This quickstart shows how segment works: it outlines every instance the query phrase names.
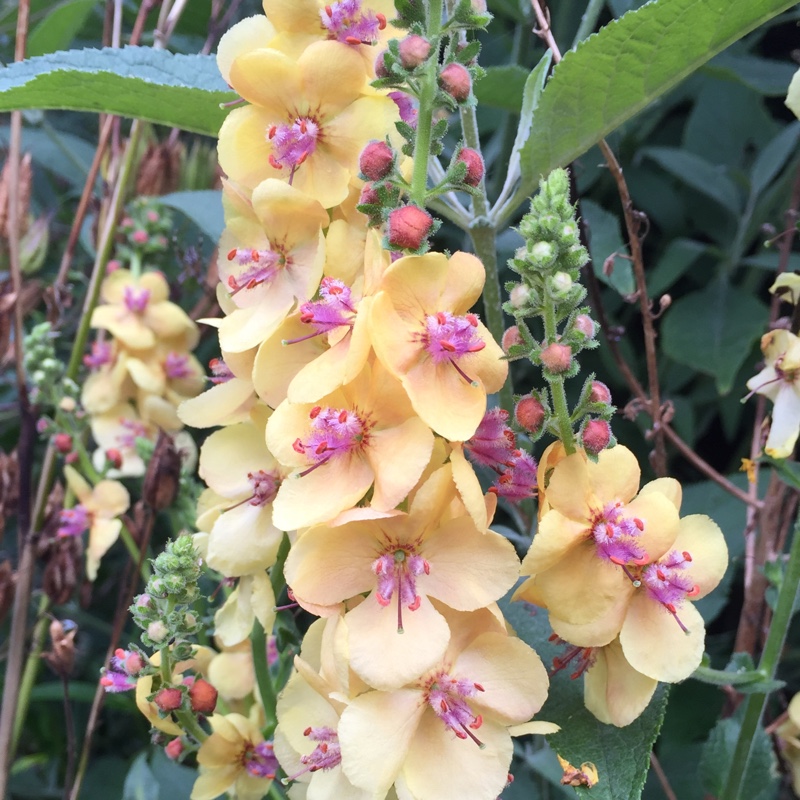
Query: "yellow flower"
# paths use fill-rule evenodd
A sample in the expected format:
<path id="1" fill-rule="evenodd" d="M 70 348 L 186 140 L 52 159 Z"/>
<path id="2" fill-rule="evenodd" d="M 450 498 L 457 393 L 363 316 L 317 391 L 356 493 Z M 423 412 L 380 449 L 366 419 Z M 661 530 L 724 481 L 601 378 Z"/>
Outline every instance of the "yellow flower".
<path id="1" fill-rule="evenodd" d="M 511 735 L 517 732 L 554 732 L 555 727 L 543 722 L 524 725 L 522 731 L 513 728 L 527 722 L 541 707 L 547 695 L 548 678 L 538 655 L 519 639 L 507 635 L 505 627 L 489 608 L 473 612 L 446 612 L 452 636 L 449 647 L 441 661 L 418 679 L 392 692 L 370 691 L 353 698 L 342 713 L 338 731 L 344 773 L 355 786 L 381 794 L 395 782 L 399 796 L 441 800 L 462 797 L 472 800 L 494 800 L 506 786 L 513 749 Z"/>
<path id="2" fill-rule="evenodd" d="M 478 258 L 458 251 L 449 259 L 438 253 L 401 258 L 388 269 L 383 277 L 382 288 L 373 301 L 370 319 L 370 334 L 374 350 L 381 361 L 402 383 L 417 414 L 437 433 L 451 440 L 464 441 L 473 435 L 486 412 L 486 394 L 500 390 L 507 376 L 508 364 L 503 359 L 503 351 L 475 315 L 467 312 L 480 296 L 485 280 L 484 268 Z"/>
<path id="3" fill-rule="evenodd" d="M 788 712 L 788 718 L 776 730 L 776 734 L 780 747 L 782 755 L 787 762 L 791 773 L 794 794 L 800 796 L 800 694 L 796 694 L 789 703 Z"/>
<path id="4" fill-rule="evenodd" d="M 94 488 L 72 467 L 66 464 L 64 471 L 68 486 L 79 502 L 74 508 L 62 510 L 59 529 L 59 536 L 78 536 L 88 529 L 89 533 L 86 549 L 86 574 L 89 581 L 95 580 L 101 558 L 116 541 L 122 528 L 122 521 L 117 518 L 128 510 L 130 503 L 129 494 L 123 485 L 113 480 L 102 480 Z"/>
<path id="5" fill-rule="evenodd" d="M 175 350 L 188 351 L 196 345 L 199 337 L 195 323 L 176 305 L 169 301 L 169 287 L 164 276 L 156 272 L 145 273 L 136 281 L 128 270 L 120 269 L 105 278 L 101 291 L 101 297 L 105 304 L 96 307 L 92 315 L 91 326 L 107 330 L 127 347 L 137 350 L 147 350 L 154 347 L 158 342 L 164 342 Z"/>
<path id="6" fill-rule="evenodd" d="M 800 338 L 787 330 L 779 329 L 768 332 L 761 338 L 761 348 L 767 364 L 762 371 L 747 382 L 747 386 L 751 391 L 768 397 L 774 404 L 770 429 L 765 446 L 765 452 L 774 458 L 787 458 L 793 453 L 800 429 Z"/>
<path id="7" fill-rule="evenodd" d="M 197 755 L 200 773 L 192 789 L 191 800 L 212 800 L 227 792 L 239 800 L 261 800 L 268 791 L 278 765 L 271 743 L 265 742 L 258 725 L 243 715 L 234 713 L 225 715 L 215 714 L 209 720 L 213 732 L 202 744 Z"/>
<path id="8" fill-rule="evenodd" d="M 335 613 L 347 599 L 369 592 L 365 600 L 345 615 L 350 667 L 372 687 L 383 689 L 397 688 L 418 676 L 442 657 L 451 636 L 444 615 L 430 599 L 462 611 L 471 611 L 494 603 L 515 583 L 519 568 L 518 558 L 509 541 L 495 532 L 478 530 L 462 508 L 456 517 L 448 518 L 456 497 L 450 465 L 438 469 L 416 493 L 408 515 L 372 514 L 372 520 L 360 509 L 357 520 L 334 526 L 315 526 L 301 535 L 289 553 L 285 567 L 286 578 L 298 602 L 316 613 Z"/>
<path id="9" fill-rule="evenodd" d="M 294 470 L 282 483 L 274 503 L 274 523 L 286 531 L 327 521 L 358 503 L 372 486 L 371 507 L 382 512 L 392 509 L 405 498 L 428 463 L 432 451 L 434 438 L 430 430 L 412 411 L 399 384 L 378 363 L 366 366 L 354 381 L 322 399 L 315 405 L 284 402 L 276 410 L 267 424 L 267 445 L 279 462 Z"/>
<path id="10" fill-rule="evenodd" d="M 312 44 L 295 60 L 277 50 L 259 49 L 242 54 L 231 65 L 229 79 L 234 89 L 252 105 L 235 109 L 228 115 L 221 129 L 218 148 L 220 165 L 232 180 L 252 190 L 268 177 L 284 180 L 328 208 L 337 205 L 347 197 L 351 180 L 358 172 L 358 158 L 363 147 L 372 139 L 382 139 L 391 132 L 398 115 L 394 102 L 388 97 L 367 94 L 366 74 L 361 57 L 347 46 L 335 41 L 321 41 Z"/>

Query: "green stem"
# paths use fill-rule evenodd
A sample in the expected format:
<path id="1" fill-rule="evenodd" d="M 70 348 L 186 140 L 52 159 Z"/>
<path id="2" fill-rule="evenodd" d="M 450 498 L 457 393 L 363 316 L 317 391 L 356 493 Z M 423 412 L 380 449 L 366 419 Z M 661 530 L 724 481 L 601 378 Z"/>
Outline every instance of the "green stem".
<path id="1" fill-rule="evenodd" d="M 123 525 L 120 532 L 120 536 L 132 559 L 134 565 L 138 563 L 140 558 L 140 553 L 139 548 L 127 527 Z M 152 573 L 149 565 L 146 559 L 142 561 L 141 574 L 142 578 L 145 583 L 150 579 Z"/>
<path id="2" fill-rule="evenodd" d="M 438 58 L 430 58 L 420 82 L 419 103 L 410 196 L 413 203 L 424 209 L 426 203 L 428 168 L 428 160 L 431 148 L 434 106 L 437 89 Z M 427 31 L 429 40 L 435 45 L 438 40 L 442 24 L 443 0 L 428 0 L 428 20 Z"/>
<path id="3" fill-rule="evenodd" d="M 605 4 L 605 0 L 589 0 L 585 11 L 581 18 L 580 25 L 573 40 L 571 47 L 574 48 L 592 33 L 597 23 L 600 14 Z"/>
<path id="4" fill-rule="evenodd" d="M 31 646 L 19 687 L 17 709 L 14 721 L 12 740 L 12 752 L 15 752 L 21 735 L 23 726 L 26 721 L 31 692 L 37 676 L 42 659 L 41 654 L 49 620 L 46 613 L 49 606 L 49 598 L 43 594 L 40 600 L 38 612 L 39 618 L 35 625 L 31 639 Z"/>
<path id="5" fill-rule="evenodd" d="M 779 592 L 777 603 L 759 664 L 759 670 L 767 681 L 774 679 L 781 653 L 793 614 L 794 604 L 800 582 L 800 516 L 794 526 L 792 544 L 786 569 Z M 743 780 L 751 753 L 754 739 L 757 732 L 768 695 L 763 693 L 749 695 L 726 787 L 719 800 L 739 800 Z"/>
<path id="6" fill-rule="evenodd" d="M 548 377 L 545 372 L 545 378 L 548 382 L 559 435 L 567 455 L 574 453 L 576 449 L 573 430 L 565 392 L 563 377 L 557 376 Z M 557 326 L 554 301 L 548 297 L 543 304 L 544 342 L 549 345 L 557 340 Z"/>
<path id="7" fill-rule="evenodd" d="M 264 734 L 267 739 L 271 738 L 277 723 L 276 707 L 277 701 L 277 694 L 269 666 L 267 649 L 268 643 L 267 634 L 260 622 L 256 617 L 251 634 L 251 642 L 255 675 L 265 715 L 265 725 Z"/>
<path id="8" fill-rule="evenodd" d="M 201 727 L 193 714 L 185 710 L 179 710 L 174 712 L 181 728 L 202 744 L 208 737 L 208 733 Z"/>

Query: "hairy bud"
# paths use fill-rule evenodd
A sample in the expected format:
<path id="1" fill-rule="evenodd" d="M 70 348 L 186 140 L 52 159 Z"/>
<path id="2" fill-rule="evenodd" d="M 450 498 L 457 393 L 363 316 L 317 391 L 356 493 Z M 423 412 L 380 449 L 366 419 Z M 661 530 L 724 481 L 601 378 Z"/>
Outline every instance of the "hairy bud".
<path id="1" fill-rule="evenodd" d="M 404 68 L 411 70 L 419 66 L 427 60 L 431 52 L 431 45 L 429 41 L 423 37 L 418 35 L 410 35 L 399 42 L 399 48 L 400 60 Z"/>
<path id="2" fill-rule="evenodd" d="M 572 361 L 572 353 L 571 349 L 568 345 L 559 343 L 553 343 L 544 348 L 540 355 L 542 364 L 549 370 L 554 373 L 562 373 L 566 371 L 570 368 Z"/>
<path id="3" fill-rule="evenodd" d="M 515 420 L 522 428 L 531 433 L 535 433 L 539 431 L 544 420 L 545 414 L 545 410 L 541 402 L 536 398 L 530 395 L 521 397 L 515 408 Z"/>
<path id="4" fill-rule="evenodd" d="M 392 211 L 388 218 L 388 242 L 391 249 L 396 250 L 418 250 L 425 242 L 433 225 L 433 220 L 430 214 L 415 205 L 407 205 Z"/>
<path id="5" fill-rule="evenodd" d="M 581 434 L 581 442 L 584 449 L 588 452 L 593 454 L 597 454 L 607 447 L 610 441 L 611 435 L 611 430 L 609 424 L 604 420 L 590 420 L 585 425 Z"/>
<path id="6" fill-rule="evenodd" d="M 439 75 L 439 86 L 458 103 L 463 103 L 469 98 L 471 91 L 471 77 L 468 70 L 462 65 L 456 62 L 453 62 L 444 67 Z"/>
<path id="7" fill-rule="evenodd" d="M 480 154 L 472 148 L 463 148 L 458 152 L 457 161 L 464 163 L 467 167 L 467 172 L 463 182 L 468 186 L 477 187 L 483 178 L 485 170 L 484 162 Z"/>
<path id="8" fill-rule="evenodd" d="M 389 175 L 395 164 L 395 153 L 385 142 L 373 141 L 366 145 L 359 158 L 359 169 L 369 181 L 379 181 Z"/>

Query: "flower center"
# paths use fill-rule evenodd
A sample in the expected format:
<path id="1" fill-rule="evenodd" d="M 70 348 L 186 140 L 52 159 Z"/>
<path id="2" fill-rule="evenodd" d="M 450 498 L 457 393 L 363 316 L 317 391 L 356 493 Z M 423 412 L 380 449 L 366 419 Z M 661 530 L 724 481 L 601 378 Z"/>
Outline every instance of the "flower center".
<path id="1" fill-rule="evenodd" d="M 190 377 L 192 373 L 188 361 L 188 356 L 173 352 L 169 352 L 164 363 L 164 369 L 169 379 L 182 379 Z"/>
<path id="2" fill-rule="evenodd" d="M 228 261 L 236 261 L 239 266 L 243 268 L 238 277 L 232 275 L 228 277 L 227 282 L 233 296 L 243 289 L 252 289 L 260 285 L 270 283 L 286 263 L 285 257 L 280 253 L 268 249 L 234 248 L 227 255 Z"/>
<path id="3" fill-rule="evenodd" d="M 283 344 L 294 344 L 331 331 L 342 326 L 353 327 L 356 310 L 350 288 L 340 280 L 327 277 L 322 280 L 319 291 L 320 299 L 316 301 L 303 303 L 300 307 L 300 322 L 313 326 L 314 332 L 305 336 L 290 340 L 284 340 Z"/>
<path id="4" fill-rule="evenodd" d="M 378 38 L 378 31 L 386 28 L 387 21 L 385 15 L 368 10 L 362 12 L 361 5 L 361 0 L 343 0 L 329 4 L 319 13 L 323 27 L 329 32 L 329 38 L 346 44 L 357 45 L 361 44 L 372 45 L 376 43 Z"/>
<path id="5" fill-rule="evenodd" d="M 212 372 L 212 376 L 209 377 L 210 382 L 216 385 L 217 384 L 225 383 L 235 377 L 234 375 L 223 359 L 219 358 L 214 358 L 209 361 L 209 367 Z"/>
<path id="6" fill-rule="evenodd" d="M 513 431 L 507 424 L 509 416 L 507 412 L 499 407 L 487 411 L 472 438 L 463 444 L 465 448 L 476 462 L 500 472 L 505 468 L 512 465 L 516 441 Z"/>
<path id="7" fill-rule="evenodd" d="M 245 754 L 244 763 L 245 768 L 248 774 L 256 778 L 274 779 L 279 766 L 278 761 L 273 751 L 273 745 L 269 742 L 262 742 L 257 745 L 248 749 Z"/>
<path id="8" fill-rule="evenodd" d="M 97 369 L 109 363 L 112 359 L 111 346 L 109 342 L 94 341 L 91 346 L 91 353 L 83 357 L 83 362 L 85 366 L 93 369 Z"/>
<path id="9" fill-rule="evenodd" d="M 416 578 L 423 574 L 430 574 L 430 563 L 408 546 L 398 547 L 389 550 L 375 560 L 371 566 L 378 579 L 375 597 L 378 603 L 384 607 L 389 605 L 393 596 L 397 593 L 397 633 L 403 633 L 402 610 L 404 605 L 411 611 L 415 611 L 420 607 L 421 599 L 416 589 Z"/>
<path id="10" fill-rule="evenodd" d="M 148 431 L 146 425 L 140 421 L 130 419 L 120 418 L 120 425 L 126 432 L 118 434 L 116 438 L 119 445 L 126 448 L 135 449 L 137 438 L 148 438 Z"/>
<path id="11" fill-rule="evenodd" d="M 696 596 L 700 590 L 699 586 L 693 583 L 688 575 L 683 572 L 692 561 L 691 554 L 686 551 L 680 552 L 672 551 L 658 561 L 645 567 L 642 571 L 642 581 L 646 587 L 649 595 L 663 606 L 674 618 L 685 634 L 689 632 L 676 613 L 686 597 Z"/>
<path id="12" fill-rule="evenodd" d="M 278 489 L 280 485 L 280 479 L 277 472 L 267 472 L 264 470 L 259 470 L 255 472 L 248 472 L 247 476 L 253 488 L 253 494 L 249 502 L 251 506 L 263 506 L 272 502 L 277 494 Z"/>
<path id="13" fill-rule="evenodd" d="M 308 117 L 299 117 L 289 124 L 272 125 L 269 129 L 267 135 L 272 147 L 272 152 L 269 157 L 269 161 L 272 167 L 279 170 L 285 167 L 290 169 L 290 184 L 296 170 L 314 151 L 321 133 L 320 125 L 314 120 Z"/>
<path id="14" fill-rule="evenodd" d="M 82 535 L 84 531 L 88 530 L 91 524 L 91 514 L 81 503 L 72 508 L 61 510 L 59 518 L 59 526 L 57 532 L 57 536 L 62 538 L 71 537 L 77 537 Z"/>
<path id="15" fill-rule="evenodd" d="M 150 291 L 145 288 L 138 288 L 131 286 L 125 286 L 123 303 L 129 311 L 133 313 L 140 314 L 144 313 L 150 300 Z"/>
<path id="16" fill-rule="evenodd" d="M 507 469 L 502 472 L 499 477 L 488 490 L 515 503 L 536 494 L 536 489 L 538 465 L 534 458 L 526 450 L 514 450 Z"/>
<path id="17" fill-rule="evenodd" d="M 316 406 L 310 411 L 311 430 L 305 442 L 298 438 L 293 444 L 294 450 L 309 457 L 314 463 L 298 476 L 303 477 L 337 456 L 345 455 L 364 448 L 368 444 L 370 424 L 359 416 L 356 411 Z"/>
<path id="18" fill-rule="evenodd" d="M 637 587 L 640 585 L 628 570 L 626 565 L 632 563 L 640 565 L 647 562 L 648 556 L 637 540 L 644 529 L 644 522 L 636 518 L 625 517 L 623 513 L 624 507 L 621 503 L 608 503 L 600 513 L 595 515 L 591 529 L 591 534 L 595 541 L 599 557 L 621 566 Z"/>
<path id="19" fill-rule="evenodd" d="M 337 731 L 328 727 L 309 727 L 304 730 L 304 735 L 313 741 L 318 743 L 313 751 L 309 754 L 301 756 L 300 762 L 306 767 L 299 772 L 284 779 L 282 783 L 287 784 L 308 772 L 316 772 L 320 770 L 329 770 L 341 764 L 341 754 Z"/>
<path id="20" fill-rule="evenodd" d="M 478 318 L 473 313 L 458 317 L 448 312 L 439 312 L 434 315 L 427 315 L 424 324 L 424 330 L 421 336 L 423 347 L 437 364 L 445 362 L 451 363 L 462 377 L 470 384 L 476 385 L 475 381 L 466 374 L 456 362 L 466 355 L 484 350 L 485 344 L 477 332 Z"/>
<path id="21" fill-rule="evenodd" d="M 460 739 L 470 738 L 483 749 L 485 745 L 471 732 L 480 728 L 483 722 L 481 715 L 475 715 L 465 699 L 485 690 L 481 685 L 464 679 L 454 678 L 444 671 L 440 671 L 429 680 L 425 695 L 425 699 L 442 722 Z"/>

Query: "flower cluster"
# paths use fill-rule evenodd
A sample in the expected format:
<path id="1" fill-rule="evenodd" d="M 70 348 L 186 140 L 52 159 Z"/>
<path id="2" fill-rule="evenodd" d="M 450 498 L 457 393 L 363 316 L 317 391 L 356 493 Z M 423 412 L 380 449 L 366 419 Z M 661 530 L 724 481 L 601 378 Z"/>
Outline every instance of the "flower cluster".
<path id="1" fill-rule="evenodd" d="M 377 53 L 391 34 L 392 3 L 349 0 L 332 3 L 264 1 L 266 17 L 247 18 L 222 37 L 217 58 L 222 74 L 241 98 L 221 129 L 219 145 L 226 227 L 220 245 L 218 298 L 225 317 L 204 321 L 218 329 L 221 357 L 213 363 L 212 387 L 179 408 L 181 421 L 197 427 L 222 426 L 205 439 L 198 466 L 207 487 L 200 500 L 195 541 L 208 566 L 222 576 L 227 598 L 215 617 L 217 638 L 227 647 L 246 646 L 254 621 L 268 631 L 274 622 L 273 571 L 285 533 L 292 544 L 283 570 L 294 601 L 322 619 L 307 632 L 295 672 L 279 702 L 274 742 L 262 743 L 238 717 L 218 713 L 210 719 L 213 732 L 200 748 L 201 775 L 191 796 L 197 800 L 226 789 L 249 798 L 242 776 L 261 779 L 253 797 L 275 773 L 272 747 L 286 774 L 320 797 L 378 797 L 395 788 L 403 796 L 495 798 L 507 783 L 514 733 L 555 730 L 543 722 L 525 726 L 545 701 L 548 679 L 536 652 L 508 632 L 496 604 L 519 577 L 519 560 L 509 540 L 489 530 L 498 494 L 514 499 L 532 494 L 536 464 L 518 449 L 506 418 L 487 410 L 487 395 L 499 390 L 508 375 L 503 351 L 472 309 L 482 293 L 485 268 L 472 254 L 426 252 L 420 241 L 392 247 L 399 220 L 357 210 L 368 177 L 380 171 L 404 209 L 403 172 L 394 142 L 403 104 L 372 84 Z M 499 473 L 495 492 L 485 494 L 465 453 Z M 411 72 L 440 48 L 404 45 Z M 454 175 L 462 182 L 479 167 L 464 157 Z"/>

